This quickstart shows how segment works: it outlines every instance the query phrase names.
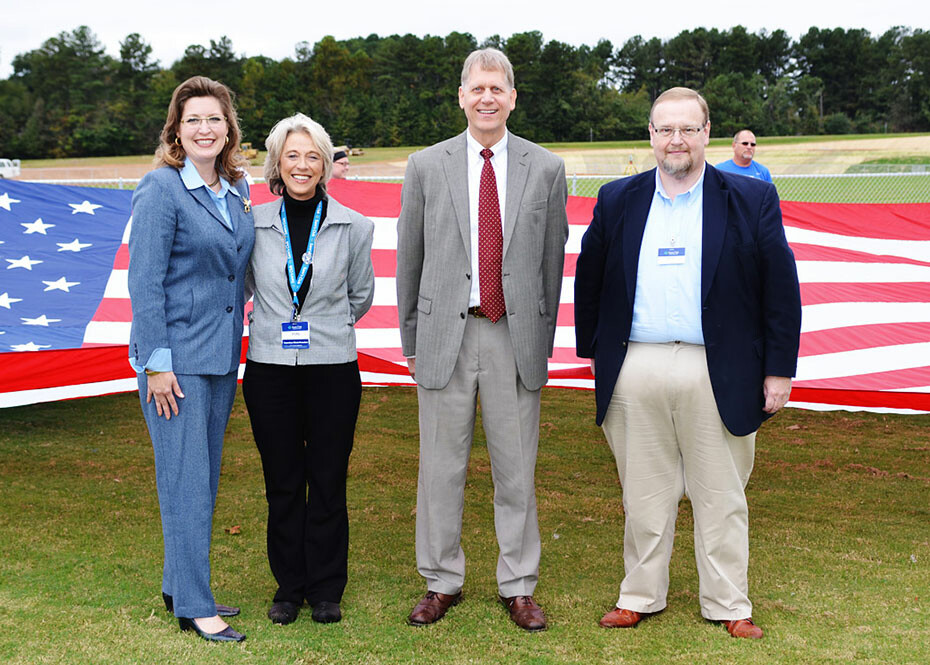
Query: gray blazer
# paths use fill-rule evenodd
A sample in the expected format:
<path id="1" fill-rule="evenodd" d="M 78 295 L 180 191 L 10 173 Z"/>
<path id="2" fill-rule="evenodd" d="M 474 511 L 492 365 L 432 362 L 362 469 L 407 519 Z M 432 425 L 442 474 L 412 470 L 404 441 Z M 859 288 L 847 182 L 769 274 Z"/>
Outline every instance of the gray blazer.
<path id="1" fill-rule="evenodd" d="M 354 324 L 370 309 L 374 291 L 374 275 L 371 252 L 374 225 L 371 220 L 328 197 L 327 213 L 318 233 L 313 258 L 313 272 L 309 289 L 300 312 L 301 320 L 310 322 L 310 349 L 286 349 L 281 348 L 281 323 L 291 320 L 293 301 L 286 275 L 286 253 L 280 211 L 283 198 L 255 207 L 255 246 L 246 276 L 247 294 L 254 294 L 253 310 L 250 316 L 248 359 L 258 362 L 285 365 L 329 364 L 353 362 L 357 357 Z"/>
<path id="2" fill-rule="evenodd" d="M 409 156 L 402 194 L 402 209 L 398 220 L 397 295 L 402 351 L 406 357 L 416 356 L 416 381 L 427 389 L 441 389 L 449 383 L 464 335 L 471 281 L 471 254 L 470 239 L 466 137 L 464 133 Z M 547 382 L 547 358 L 552 354 L 568 226 L 566 212 L 567 193 L 563 159 L 532 143 L 509 133 L 506 208 L 504 215 L 502 277 L 510 335 L 520 380 L 528 390 L 538 390 Z"/>
<path id="3" fill-rule="evenodd" d="M 244 278 L 254 239 L 252 214 L 245 210 L 249 187 L 242 178 L 236 186 L 241 198 L 228 194 L 228 208 L 236 231 L 229 230 L 205 188 L 187 190 L 176 168 L 162 167 L 145 175 L 133 193 L 128 282 L 133 317 L 130 336 L 130 356 L 137 366 L 144 366 L 156 348 L 171 349 L 172 369 L 177 374 L 225 375 L 239 367 L 241 354 L 244 302 Z"/>

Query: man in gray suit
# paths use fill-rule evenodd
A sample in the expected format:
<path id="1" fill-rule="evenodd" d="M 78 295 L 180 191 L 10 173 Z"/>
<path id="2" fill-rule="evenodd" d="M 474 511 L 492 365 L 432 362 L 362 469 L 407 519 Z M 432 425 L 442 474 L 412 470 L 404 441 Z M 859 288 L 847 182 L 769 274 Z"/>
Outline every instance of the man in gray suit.
<path id="1" fill-rule="evenodd" d="M 504 54 L 494 48 L 474 51 L 464 63 L 458 99 L 469 123 L 466 132 L 410 156 L 406 170 L 398 228 L 397 289 L 402 349 L 418 386 L 420 451 L 416 528 L 417 569 L 426 580 L 428 592 L 409 616 L 411 626 L 433 624 L 461 599 L 466 561 L 460 543 L 466 474 L 479 394 L 492 469 L 496 531 L 499 547 L 497 578 L 500 598 L 519 627 L 532 631 L 546 629 L 545 615 L 532 598 L 537 581 L 540 552 L 534 481 L 539 427 L 540 390 L 547 380 L 547 359 L 552 353 L 567 233 L 565 172 L 561 158 L 508 132 L 506 122 L 516 100 L 512 66 Z"/>

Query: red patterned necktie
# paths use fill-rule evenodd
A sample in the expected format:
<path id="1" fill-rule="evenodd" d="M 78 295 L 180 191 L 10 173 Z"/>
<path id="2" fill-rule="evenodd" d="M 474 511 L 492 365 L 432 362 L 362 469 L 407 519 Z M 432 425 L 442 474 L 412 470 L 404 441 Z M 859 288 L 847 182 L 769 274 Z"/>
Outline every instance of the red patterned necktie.
<path id="1" fill-rule="evenodd" d="M 494 153 L 485 147 L 480 154 L 484 159 L 480 179 L 478 203 L 479 267 L 480 305 L 482 312 L 495 324 L 505 312 L 505 306 L 501 273 L 503 241 L 500 208 L 495 173 L 490 161 Z"/>

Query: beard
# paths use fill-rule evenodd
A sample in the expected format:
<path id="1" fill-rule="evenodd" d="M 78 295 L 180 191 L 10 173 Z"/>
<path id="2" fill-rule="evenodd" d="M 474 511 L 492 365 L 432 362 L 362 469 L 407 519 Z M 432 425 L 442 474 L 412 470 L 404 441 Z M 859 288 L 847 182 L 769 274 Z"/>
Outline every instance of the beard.
<path id="1" fill-rule="evenodd" d="M 661 160 L 660 165 L 663 171 L 668 175 L 678 179 L 683 179 L 691 172 L 694 166 L 694 161 L 693 156 L 689 153 L 683 155 L 679 155 L 674 158 L 667 155 Z"/>

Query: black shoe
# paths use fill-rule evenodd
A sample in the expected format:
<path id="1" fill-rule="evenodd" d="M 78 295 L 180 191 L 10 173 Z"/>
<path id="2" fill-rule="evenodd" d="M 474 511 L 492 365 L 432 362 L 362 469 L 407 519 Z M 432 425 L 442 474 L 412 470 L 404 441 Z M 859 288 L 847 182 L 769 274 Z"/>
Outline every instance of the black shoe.
<path id="1" fill-rule="evenodd" d="M 313 621 L 321 623 L 330 623 L 339 622 L 342 617 L 339 603 L 327 601 L 321 601 L 313 606 L 312 615 Z"/>
<path id="2" fill-rule="evenodd" d="M 217 615 L 223 617 L 231 617 L 239 615 L 240 609 L 236 607 L 227 606 L 220 604 L 216 604 Z M 163 600 L 165 604 L 166 609 L 169 613 L 173 613 L 173 597 L 167 594 L 162 593 Z"/>
<path id="3" fill-rule="evenodd" d="M 299 612 L 299 608 L 297 604 L 287 601 L 275 601 L 272 605 L 268 612 L 268 616 L 271 621 L 276 624 L 285 625 L 292 623 L 296 620 Z"/>
<path id="4" fill-rule="evenodd" d="M 181 631 L 193 631 L 200 637 L 208 641 L 227 642 L 241 642 L 245 640 L 246 636 L 235 631 L 232 627 L 228 626 L 222 631 L 215 633 L 208 633 L 200 629 L 194 620 L 189 618 L 179 617 L 178 620 Z"/>

